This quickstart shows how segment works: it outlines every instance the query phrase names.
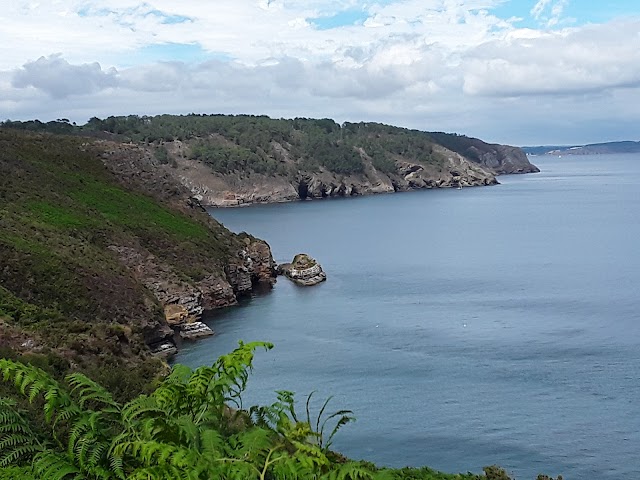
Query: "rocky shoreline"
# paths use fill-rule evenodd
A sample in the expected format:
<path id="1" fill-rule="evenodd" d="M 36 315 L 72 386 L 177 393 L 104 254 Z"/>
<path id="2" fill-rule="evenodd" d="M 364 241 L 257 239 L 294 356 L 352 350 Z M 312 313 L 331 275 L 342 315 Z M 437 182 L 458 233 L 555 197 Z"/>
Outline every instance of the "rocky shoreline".
<path id="1" fill-rule="evenodd" d="M 320 167 L 314 171 L 298 169 L 296 162 L 283 145 L 277 145 L 285 164 L 293 168 L 295 173 L 267 175 L 249 171 L 229 174 L 217 173 L 204 163 L 190 158 L 184 153 L 187 148 L 181 141 L 165 143 L 174 164 L 165 170 L 191 192 L 192 196 L 205 207 L 232 207 L 338 197 L 347 197 L 408 191 L 422 189 L 451 188 L 498 185 L 497 175 L 539 172 L 538 168 L 530 163 L 523 151 L 519 148 L 500 145 L 490 145 L 491 150 L 486 153 L 472 147 L 465 155 L 435 144 L 432 151 L 442 159 L 441 163 L 435 164 L 422 163 L 400 156 L 395 157 L 393 171 L 381 171 L 375 167 L 372 160 L 363 150 L 359 151 L 365 170 L 358 174 L 340 174 Z"/>
<path id="2" fill-rule="evenodd" d="M 236 234 L 226 231 L 221 235 L 214 235 L 210 241 L 224 243 L 226 259 L 222 265 L 214 261 L 202 265 L 202 274 L 197 278 L 186 276 L 170 263 L 151 252 L 139 242 L 131 242 L 107 247 L 136 280 L 148 290 L 163 308 L 164 322 L 149 321 L 143 330 L 144 340 L 153 353 L 164 357 L 176 354 L 181 339 L 192 339 L 215 334 L 201 320 L 208 311 L 235 305 L 240 298 L 251 295 L 254 290 L 270 289 L 276 281 L 276 264 L 267 243 L 246 233 Z M 188 190 L 171 175 L 156 165 L 152 154 L 143 147 L 112 142 L 97 142 L 101 149 L 100 158 L 106 167 L 119 175 L 121 180 L 137 190 L 145 191 L 166 201 L 170 200 L 177 208 L 197 217 L 202 217 L 218 226 L 217 222 L 208 215 L 198 200 L 190 196 Z"/>
<path id="3" fill-rule="evenodd" d="M 178 168 L 172 171 L 178 179 L 204 207 L 231 207 L 340 197 L 348 197 L 425 189 L 448 188 L 497 185 L 496 173 L 487 168 L 468 160 L 456 153 L 447 151 L 448 156 L 445 164 L 438 167 L 402 160 L 396 161 L 396 172 L 381 172 L 365 161 L 365 170 L 363 174 L 343 175 L 327 171 L 310 172 L 300 172 L 294 176 L 270 176 L 253 173 L 248 173 L 239 178 L 234 175 L 222 175 L 214 172 L 203 164 L 184 158 L 177 158 Z"/>

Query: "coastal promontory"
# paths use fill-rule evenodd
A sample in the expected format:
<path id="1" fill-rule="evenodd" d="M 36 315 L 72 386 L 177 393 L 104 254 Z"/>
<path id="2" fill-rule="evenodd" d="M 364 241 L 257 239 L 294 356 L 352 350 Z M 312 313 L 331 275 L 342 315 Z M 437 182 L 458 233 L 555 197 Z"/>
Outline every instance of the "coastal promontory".
<path id="1" fill-rule="evenodd" d="M 148 167 L 171 177 L 185 188 L 196 202 L 204 206 L 222 207 L 398 192 L 418 189 L 453 188 L 494 185 L 498 183 L 496 175 L 538 171 L 520 148 L 489 143 L 462 135 L 414 130 L 370 122 L 339 124 L 330 119 L 273 119 L 266 116 L 240 115 L 176 115 L 109 117 L 105 119 L 92 118 L 86 125 L 76 126 L 58 122 L 7 122 L 11 127 L 33 130 L 57 131 L 78 135 L 88 135 L 104 141 L 112 157 L 146 156 L 149 160 Z"/>

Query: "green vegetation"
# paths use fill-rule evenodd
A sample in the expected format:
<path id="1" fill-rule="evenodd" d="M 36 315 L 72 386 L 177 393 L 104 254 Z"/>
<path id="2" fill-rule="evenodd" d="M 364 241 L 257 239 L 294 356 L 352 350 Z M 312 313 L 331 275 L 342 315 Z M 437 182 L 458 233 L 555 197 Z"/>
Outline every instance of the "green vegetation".
<path id="1" fill-rule="evenodd" d="M 309 256 L 305 254 L 297 254 L 294 258 L 291 265 L 295 268 L 300 269 L 305 269 L 310 268 L 316 265 L 318 263 L 314 259 Z"/>
<path id="2" fill-rule="evenodd" d="M 462 155 L 472 161 L 479 162 L 482 155 L 489 153 L 494 153 L 496 145 L 488 144 L 479 139 L 466 137 L 465 135 L 450 134 L 439 132 L 433 132 L 429 134 L 433 140 L 446 148 Z"/>
<path id="3" fill-rule="evenodd" d="M 161 362 L 147 359 L 146 338 L 164 317 L 157 300 L 121 262 L 113 248 L 126 248 L 147 252 L 186 282 L 196 281 L 209 275 L 221 275 L 230 255 L 238 248 L 242 241 L 206 215 L 189 208 L 185 203 L 169 203 L 172 186 L 159 185 L 156 193 L 153 182 L 146 190 L 135 184 L 136 174 L 117 176 L 100 159 L 113 146 L 79 137 L 26 132 L 0 128 L 0 301 L 0 335 L 2 346 L 16 348 L 29 339 L 45 358 L 59 357 L 79 365 L 84 371 L 95 371 L 99 379 L 109 386 L 118 384 L 117 378 L 108 378 L 108 372 L 126 367 L 132 369 L 130 386 L 134 394 L 141 391 L 161 368 Z"/>
<path id="4" fill-rule="evenodd" d="M 433 134 L 375 123 L 346 123 L 340 125 L 330 119 L 272 119 L 266 116 L 240 115 L 202 115 L 192 114 L 184 116 L 164 115 L 152 117 L 142 116 L 109 117 L 103 120 L 93 117 L 85 126 L 74 126 L 63 120 L 56 122 L 4 122 L 5 126 L 15 129 L 96 136 L 100 138 L 110 134 L 115 139 L 153 145 L 156 159 L 163 164 L 171 163 L 165 143 L 179 141 L 186 143 L 188 157 L 204 162 L 217 172 L 224 174 L 254 172 L 269 175 L 286 175 L 297 170 L 315 171 L 322 169 L 338 174 L 348 175 L 365 173 L 367 161 L 380 172 L 395 173 L 397 158 L 426 164 L 441 165 L 444 158 L 437 151 L 436 145 L 448 142 L 454 146 L 462 142 L 482 142 L 455 135 Z M 282 154 L 283 146 L 289 153 L 288 158 Z"/>
<path id="5" fill-rule="evenodd" d="M 215 141 L 211 140 L 198 140 L 191 145 L 191 149 L 190 158 L 202 161 L 211 167 L 214 171 L 222 173 L 228 173 L 248 171 L 252 171 L 268 175 L 282 174 L 286 174 L 286 168 L 274 159 L 269 157 L 265 152 L 256 147 L 257 152 L 245 147 L 236 145 L 221 145 Z"/>
<path id="6" fill-rule="evenodd" d="M 277 391 L 277 399 L 272 405 L 243 408 L 242 400 L 256 348 L 270 349 L 272 345 L 260 342 L 245 344 L 241 343 L 233 353 L 221 356 L 211 367 L 200 367 L 194 371 L 179 365 L 151 394 L 139 396 L 124 404 L 116 401 L 109 391 L 83 374 L 73 372 L 60 381 L 38 367 L 0 358 L 0 373 L 3 380 L 16 388 L 12 398 L 0 398 L 0 478 L 21 477 L 47 480 L 86 479 L 308 479 L 346 480 L 393 479 L 435 480 L 509 479 L 503 470 L 495 467 L 485 469 L 486 475 L 465 474 L 451 475 L 425 468 L 396 470 L 377 467 L 371 463 L 350 461 L 330 450 L 334 434 L 354 419 L 350 411 L 343 409 L 329 415 L 326 409 L 330 399 L 321 406 L 318 414 L 311 414 L 311 394 L 307 399 L 304 416 L 297 413 L 293 392 Z"/>

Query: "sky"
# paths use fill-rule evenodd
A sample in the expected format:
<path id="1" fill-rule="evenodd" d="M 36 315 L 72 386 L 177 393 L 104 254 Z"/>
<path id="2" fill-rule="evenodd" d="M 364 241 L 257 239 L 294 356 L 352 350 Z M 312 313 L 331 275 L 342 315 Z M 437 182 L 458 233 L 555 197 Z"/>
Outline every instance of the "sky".
<path id="1" fill-rule="evenodd" d="M 423 130 L 454 132 L 496 142 L 517 145 L 568 145 L 620 140 L 640 140 L 640 4 L 635 0 L 275 0 L 0 0 L 0 120 L 56 119 L 65 118 L 83 125 L 92 116 L 207 113 L 264 114 L 277 118 L 328 117 L 340 122 L 374 121 Z"/>

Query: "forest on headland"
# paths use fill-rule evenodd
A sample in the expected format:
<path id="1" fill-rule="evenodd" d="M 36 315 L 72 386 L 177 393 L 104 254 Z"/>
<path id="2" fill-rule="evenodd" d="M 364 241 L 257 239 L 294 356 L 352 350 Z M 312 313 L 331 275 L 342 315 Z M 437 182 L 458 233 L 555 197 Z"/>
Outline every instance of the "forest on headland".
<path id="1" fill-rule="evenodd" d="M 273 174 L 283 173 L 279 160 L 277 144 L 290 146 L 292 155 L 300 159 L 303 169 L 316 169 L 324 167 L 330 171 L 343 174 L 362 173 L 365 167 L 356 149 L 362 148 L 371 159 L 375 168 L 383 172 L 394 171 L 394 156 L 401 156 L 425 163 L 440 163 L 443 155 L 435 150 L 434 146 L 442 146 L 480 163 L 484 154 L 491 152 L 496 145 L 486 143 L 478 139 L 452 133 L 419 131 L 372 122 L 345 123 L 339 124 L 331 119 L 296 118 L 292 119 L 273 119 L 267 116 L 243 115 L 214 115 L 192 114 L 187 115 L 129 116 L 113 116 L 103 119 L 93 117 L 84 125 L 71 124 L 67 118 L 43 123 L 37 120 L 23 122 L 7 120 L 0 125 L 9 128 L 48 133 L 103 136 L 110 133 L 117 140 L 157 145 L 156 153 L 161 161 L 166 159 L 166 150 L 161 146 L 168 141 L 194 142 L 189 156 L 203 161 L 215 171 L 221 173 L 237 171 Z"/>
<path id="2" fill-rule="evenodd" d="M 249 235 L 234 235 L 206 214 L 187 188 L 165 172 L 163 142 L 189 138 L 195 142 L 190 155 L 220 159 L 221 153 L 203 139 L 203 131 L 211 138 L 211 121 L 224 133 L 225 149 L 237 151 L 237 157 L 229 157 L 215 169 L 269 169 L 274 137 L 299 149 L 300 158 L 313 151 L 312 168 L 357 169 L 364 156 L 352 153 L 357 138 L 375 155 L 375 145 L 385 144 L 385 152 L 399 152 L 423 162 L 440 161 L 426 145 L 435 145 L 432 135 L 373 124 L 340 125 L 323 120 L 272 121 L 264 117 L 193 116 L 192 130 L 176 133 L 181 121 L 160 127 L 146 117 L 114 117 L 105 120 L 93 119 L 80 128 L 62 119 L 55 122 L 6 122 L 0 126 L 0 450 L 0 478 L 78 479 L 109 478 L 316 478 L 339 479 L 399 478 L 414 479 L 508 479 L 507 473 L 497 467 L 487 467 L 484 474 L 445 474 L 428 469 L 388 469 L 344 458 L 330 449 L 333 435 L 354 418 L 351 411 L 332 412 L 325 403 L 318 409 L 299 407 L 291 392 L 277 392 L 272 406 L 246 406 L 241 403 L 256 348 L 271 348 L 270 344 L 247 343 L 208 366 L 191 371 L 183 367 L 171 368 L 151 351 L 154 345 L 171 340 L 175 333 L 167 322 L 165 306 L 178 301 L 191 316 L 208 308 L 231 305 L 254 288 L 271 282 L 269 260 L 253 261 L 262 243 Z M 449 148 L 469 148 L 469 138 L 451 136 Z M 117 149 L 124 142 L 143 142 L 152 150 Z M 378 158 L 383 170 L 387 153 Z M 265 267 L 248 270 L 247 264 Z M 261 128 L 245 127 L 258 122 Z"/>

